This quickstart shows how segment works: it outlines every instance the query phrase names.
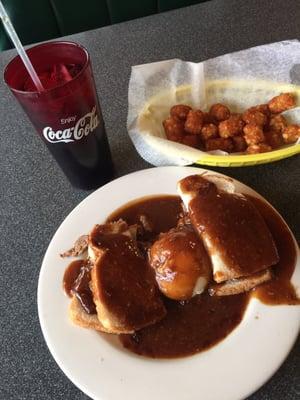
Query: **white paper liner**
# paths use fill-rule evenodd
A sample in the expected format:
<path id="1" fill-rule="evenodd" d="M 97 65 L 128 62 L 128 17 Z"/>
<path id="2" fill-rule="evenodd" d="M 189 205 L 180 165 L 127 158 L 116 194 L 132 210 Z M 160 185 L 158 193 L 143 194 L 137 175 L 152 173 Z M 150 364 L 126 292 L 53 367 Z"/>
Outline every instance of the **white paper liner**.
<path id="1" fill-rule="evenodd" d="M 293 91 L 300 99 L 300 87 L 292 85 L 300 85 L 300 44 L 298 40 L 292 40 L 256 47 L 211 59 L 201 63 L 186 62 L 176 59 L 141 65 L 132 67 L 131 75 L 129 84 L 127 128 L 131 139 L 138 152 L 145 160 L 154 165 L 186 165 L 201 160 L 202 155 L 215 154 L 229 156 L 226 152 L 218 151 L 206 153 L 178 143 L 167 140 L 163 129 L 162 122 L 167 117 L 172 106 L 180 103 L 187 104 L 195 108 L 207 109 L 211 104 L 219 102 L 227 104 L 233 112 L 239 112 L 254 105 L 265 103 L 273 97 L 284 91 Z M 300 107 L 284 113 L 290 123 L 300 123 Z"/>

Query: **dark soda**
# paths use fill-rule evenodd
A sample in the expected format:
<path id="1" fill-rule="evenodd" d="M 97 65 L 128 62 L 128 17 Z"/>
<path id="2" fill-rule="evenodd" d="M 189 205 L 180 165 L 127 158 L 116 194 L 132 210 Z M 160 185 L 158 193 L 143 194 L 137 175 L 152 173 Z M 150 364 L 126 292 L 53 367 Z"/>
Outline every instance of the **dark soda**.
<path id="1" fill-rule="evenodd" d="M 33 83 L 19 57 L 15 57 L 6 68 L 4 75 L 7 84 L 24 109 L 40 136 L 72 184 L 77 187 L 85 189 L 92 189 L 98 187 L 111 179 L 113 175 L 112 161 L 100 107 L 96 92 L 89 55 L 83 47 L 71 42 L 52 42 L 33 47 L 27 51 L 30 59 L 38 74 L 44 88 L 44 92 L 37 92 Z"/>

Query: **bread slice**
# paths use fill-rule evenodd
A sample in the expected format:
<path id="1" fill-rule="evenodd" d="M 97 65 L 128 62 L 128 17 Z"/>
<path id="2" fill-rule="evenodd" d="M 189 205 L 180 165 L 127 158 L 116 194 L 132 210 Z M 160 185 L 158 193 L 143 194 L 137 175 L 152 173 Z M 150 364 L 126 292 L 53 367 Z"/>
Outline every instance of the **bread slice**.
<path id="1" fill-rule="evenodd" d="M 202 240 L 211 259 L 213 270 L 213 279 L 218 283 L 251 275 L 264 270 L 277 263 L 279 259 L 276 247 L 270 232 L 264 220 L 250 200 L 241 194 L 235 193 L 233 183 L 224 178 L 216 179 L 212 176 L 191 175 L 178 182 L 178 191 L 188 212 L 194 228 Z"/>
<path id="2" fill-rule="evenodd" d="M 89 314 L 85 311 L 81 305 L 79 300 L 74 296 L 73 295 L 69 306 L 69 317 L 73 323 L 81 327 L 92 329 L 103 332 L 108 332 L 99 321 L 97 314 Z"/>
<path id="3" fill-rule="evenodd" d="M 122 234 L 131 238 L 134 240 L 136 239 L 137 229 L 137 225 L 128 225 L 124 220 L 120 219 L 118 221 L 112 222 L 108 222 L 104 224 L 98 224 L 94 226 L 88 237 L 88 255 L 91 261 L 95 262 L 98 257 L 102 255 L 103 249 L 97 245 L 97 238 L 109 234 Z"/>
<path id="4" fill-rule="evenodd" d="M 69 309 L 69 318 L 77 325 L 103 332 L 116 334 L 127 333 L 132 333 L 136 330 L 156 322 L 165 316 L 166 311 L 158 290 L 153 271 L 139 252 L 136 242 L 136 238 L 138 226 L 134 225 L 129 226 L 124 220 L 99 225 L 95 225 L 88 237 L 88 253 L 91 266 L 91 280 L 89 284 L 96 307 L 97 314 L 88 314 L 74 294 L 72 298 Z"/>
<path id="5" fill-rule="evenodd" d="M 211 285 L 208 290 L 209 294 L 213 296 L 223 296 L 239 294 L 250 290 L 259 285 L 272 279 L 272 273 L 270 269 L 269 269 L 256 273 L 250 276 L 237 279 L 229 280 L 223 283 L 215 284 Z"/>
<path id="6" fill-rule="evenodd" d="M 116 333 L 131 333 L 146 326 L 156 323 L 165 316 L 166 310 L 159 293 L 155 279 L 154 273 L 144 258 L 140 255 L 135 243 L 132 239 L 125 235 L 121 234 L 105 234 L 97 242 L 100 254 L 93 266 L 91 273 L 91 288 L 99 320 L 106 330 Z"/>

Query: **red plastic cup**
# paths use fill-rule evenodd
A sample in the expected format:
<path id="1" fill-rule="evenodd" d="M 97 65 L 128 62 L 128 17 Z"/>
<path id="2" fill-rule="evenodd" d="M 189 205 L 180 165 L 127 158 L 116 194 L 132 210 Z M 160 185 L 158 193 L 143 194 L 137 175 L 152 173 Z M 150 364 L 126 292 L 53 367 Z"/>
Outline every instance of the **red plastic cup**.
<path id="1" fill-rule="evenodd" d="M 100 107 L 96 92 L 89 54 L 86 49 L 75 43 L 62 41 L 46 43 L 30 48 L 27 53 L 45 88 L 44 92 L 38 92 L 34 86 L 32 81 L 19 56 L 15 57 L 7 66 L 4 73 L 4 80 L 25 111 L 40 136 L 72 184 L 77 187 L 85 189 L 95 188 L 109 181 L 113 175 L 112 161 Z"/>

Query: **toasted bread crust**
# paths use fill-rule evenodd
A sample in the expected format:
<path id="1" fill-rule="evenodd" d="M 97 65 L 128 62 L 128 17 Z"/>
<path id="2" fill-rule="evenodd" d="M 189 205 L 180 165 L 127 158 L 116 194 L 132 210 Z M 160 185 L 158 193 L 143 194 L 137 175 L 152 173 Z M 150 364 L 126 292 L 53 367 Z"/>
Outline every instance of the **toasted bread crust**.
<path id="1" fill-rule="evenodd" d="M 210 295 L 217 296 L 222 296 L 233 295 L 241 293 L 246 292 L 263 283 L 268 281 L 272 278 L 272 274 L 270 269 L 266 269 L 268 270 L 261 271 L 248 277 L 230 280 L 226 282 L 218 284 L 214 284 L 210 286 L 208 290 Z"/>
<path id="2" fill-rule="evenodd" d="M 78 299 L 74 296 L 73 296 L 70 303 L 69 308 L 69 316 L 72 322 L 77 325 L 81 327 L 92 329 L 103 332 L 105 332 L 109 333 L 103 326 L 100 322 L 96 314 L 90 315 L 83 309 Z"/>
<path id="3" fill-rule="evenodd" d="M 133 333 L 133 330 L 126 328 L 126 326 L 121 325 L 119 321 L 114 317 L 100 300 L 100 293 L 101 289 L 99 286 L 99 282 L 97 278 L 96 268 L 93 268 L 91 272 L 91 281 L 90 285 L 93 295 L 93 299 L 96 306 L 97 313 L 98 317 L 101 322 L 101 324 L 107 333 L 121 334 L 124 333 Z M 97 263 L 101 260 L 101 256 L 97 259 Z M 102 255 L 103 256 L 104 252 Z"/>

